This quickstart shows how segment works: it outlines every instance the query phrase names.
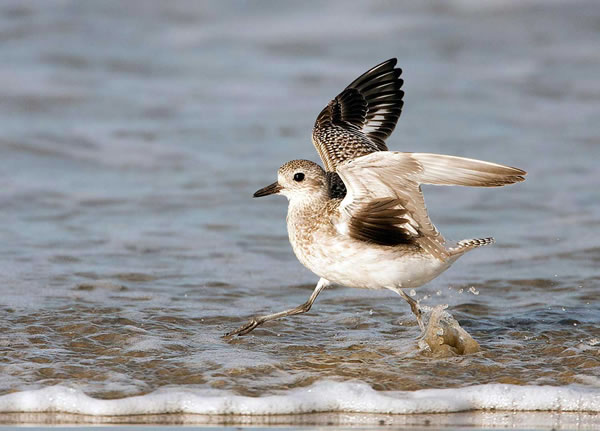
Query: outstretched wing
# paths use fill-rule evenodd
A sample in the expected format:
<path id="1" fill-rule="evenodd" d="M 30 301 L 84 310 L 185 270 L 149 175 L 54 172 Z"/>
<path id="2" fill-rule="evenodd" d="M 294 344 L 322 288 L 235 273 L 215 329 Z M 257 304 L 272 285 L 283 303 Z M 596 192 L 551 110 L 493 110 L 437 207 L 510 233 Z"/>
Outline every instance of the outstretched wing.
<path id="1" fill-rule="evenodd" d="M 392 152 L 377 152 L 347 162 L 337 167 L 337 171 L 347 188 L 347 193 L 340 205 L 340 217 L 334 223 L 338 231 L 358 239 L 384 245 L 393 245 L 403 243 L 416 243 L 438 258 L 444 259 L 449 255 L 444 245 L 444 239 L 429 218 L 420 185 L 424 184 L 493 187 L 506 185 L 524 180 L 525 172 L 517 168 L 471 159 L 436 154 Z"/>
<path id="2" fill-rule="evenodd" d="M 324 164 L 326 171 L 335 172 L 338 165 L 348 160 L 374 152 L 387 150 L 384 140 L 391 134 L 395 127 L 402 110 L 404 93 L 401 89 L 403 81 L 400 77 L 402 70 L 394 67 L 398 61 L 394 58 L 377 65 L 359 77 L 349 85 L 322 110 L 315 123 L 312 136 L 313 142 Z"/>

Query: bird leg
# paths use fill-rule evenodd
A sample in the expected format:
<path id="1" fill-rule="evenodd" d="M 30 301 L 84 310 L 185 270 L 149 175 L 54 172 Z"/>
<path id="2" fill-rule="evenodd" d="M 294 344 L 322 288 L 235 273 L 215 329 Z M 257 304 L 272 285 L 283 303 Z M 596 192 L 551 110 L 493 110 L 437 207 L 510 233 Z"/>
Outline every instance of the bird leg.
<path id="1" fill-rule="evenodd" d="M 304 313 L 309 311 L 312 305 L 321 291 L 330 284 L 328 280 L 321 277 L 309 299 L 302 305 L 280 312 L 267 315 L 254 317 L 249 322 L 237 329 L 226 334 L 224 337 L 231 337 L 237 335 L 246 335 L 260 325 L 268 321 L 288 316 Z"/>
<path id="2" fill-rule="evenodd" d="M 407 301 L 410 306 L 412 311 L 415 315 L 417 319 L 417 322 L 422 332 L 425 328 L 422 319 L 422 312 L 418 304 L 418 302 L 409 296 L 403 291 L 399 289 L 394 290 L 404 299 Z"/>

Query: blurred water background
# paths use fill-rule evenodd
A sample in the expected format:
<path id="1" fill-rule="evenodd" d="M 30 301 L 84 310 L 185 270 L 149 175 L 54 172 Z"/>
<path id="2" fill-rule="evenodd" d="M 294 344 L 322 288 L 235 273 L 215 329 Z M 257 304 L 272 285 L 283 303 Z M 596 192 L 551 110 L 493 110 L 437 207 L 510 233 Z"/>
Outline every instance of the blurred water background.
<path id="1" fill-rule="evenodd" d="M 380 392 L 502 383 L 600 388 L 600 50 L 600 8 L 596 1 L 476 0 L 337 2 L 287 2 L 3 1 L 0 7 L 0 307 L 0 395 L 60 385 L 79 389 L 98 399 L 145 394 L 162 387 L 193 388 L 242 395 L 270 395 L 328 380 L 361 382 Z M 253 191 L 274 181 L 277 168 L 291 158 L 319 159 L 310 142 L 312 123 L 325 104 L 363 71 L 390 57 L 398 57 L 405 81 L 405 108 L 388 146 L 394 150 L 444 153 L 493 161 L 528 170 L 527 182 L 502 189 L 425 188 L 432 219 L 448 239 L 495 236 L 497 245 L 472 252 L 415 295 L 426 305 L 444 304 L 483 348 L 475 355 L 439 359 L 417 349 L 419 331 L 405 302 L 392 293 L 336 288 L 324 291 L 309 314 L 267 324 L 247 336 L 228 341 L 220 337 L 255 314 L 282 310 L 305 302 L 318 279 L 296 261 L 287 240 L 284 198 L 251 199 Z"/>

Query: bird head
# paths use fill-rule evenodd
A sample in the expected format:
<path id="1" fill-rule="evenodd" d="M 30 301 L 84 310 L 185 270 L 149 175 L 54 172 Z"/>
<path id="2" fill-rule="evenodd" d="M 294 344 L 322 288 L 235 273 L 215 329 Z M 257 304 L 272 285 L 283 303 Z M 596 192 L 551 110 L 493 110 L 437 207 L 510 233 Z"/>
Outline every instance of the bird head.
<path id="1" fill-rule="evenodd" d="M 255 192 L 253 196 L 258 197 L 266 196 L 272 194 L 282 194 L 290 200 L 295 199 L 313 199 L 327 192 L 327 178 L 323 169 L 315 163 L 307 160 L 293 160 L 282 165 L 278 171 L 278 181 Z"/>

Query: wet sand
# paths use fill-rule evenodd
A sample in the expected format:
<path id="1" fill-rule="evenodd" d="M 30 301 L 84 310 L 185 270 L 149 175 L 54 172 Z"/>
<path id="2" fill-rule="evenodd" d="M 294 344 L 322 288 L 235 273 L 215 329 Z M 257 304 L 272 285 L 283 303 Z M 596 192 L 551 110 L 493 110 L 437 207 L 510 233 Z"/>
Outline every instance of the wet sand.
<path id="1" fill-rule="evenodd" d="M 285 427 L 287 429 L 323 427 L 344 428 L 364 427 L 373 428 L 377 427 L 411 429 L 448 429 L 467 428 L 475 430 L 484 429 L 545 430 L 594 430 L 600 428 L 600 415 L 595 413 L 525 412 L 480 412 L 443 414 L 391 415 L 368 414 L 326 413 L 295 415 L 249 416 L 226 415 L 222 416 L 169 414 L 163 415 L 111 416 L 92 416 L 57 413 L 38 413 L 34 414 L 18 413 L 0 414 L 0 425 L 40 426 L 75 425 L 130 425 L 155 426 L 194 425 L 203 426 L 269 428 Z"/>

